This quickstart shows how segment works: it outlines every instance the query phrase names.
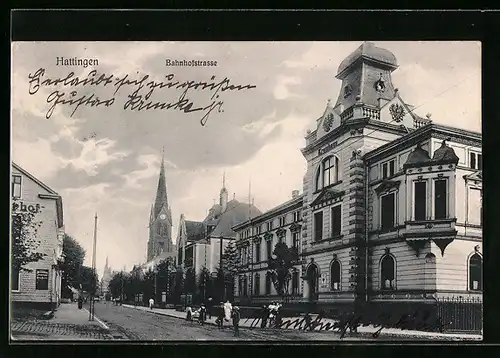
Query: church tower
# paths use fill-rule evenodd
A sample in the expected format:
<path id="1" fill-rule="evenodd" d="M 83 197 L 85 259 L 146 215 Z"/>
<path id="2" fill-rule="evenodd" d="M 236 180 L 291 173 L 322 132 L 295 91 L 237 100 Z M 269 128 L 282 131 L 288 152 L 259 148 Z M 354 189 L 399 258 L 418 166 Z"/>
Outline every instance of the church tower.
<path id="1" fill-rule="evenodd" d="M 164 154 L 162 149 L 162 156 L 157 191 L 155 201 L 151 208 L 149 224 L 149 238 L 147 252 L 147 262 L 164 252 L 174 252 L 174 249 L 172 241 L 172 222 L 171 209 L 168 204 L 168 200 L 166 182 L 164 163 Z"/>

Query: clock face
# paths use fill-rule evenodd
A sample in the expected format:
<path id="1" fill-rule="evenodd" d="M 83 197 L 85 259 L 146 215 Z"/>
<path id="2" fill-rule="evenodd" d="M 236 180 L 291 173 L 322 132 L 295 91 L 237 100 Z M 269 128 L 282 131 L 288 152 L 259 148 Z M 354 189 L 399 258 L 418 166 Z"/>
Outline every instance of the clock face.
<path id="1" fill-rule="evenodd" d="M 165 214 L 161 214 L 160 217 L 161 220 L 165 220 L 166 219 L 166 215 Z"/>

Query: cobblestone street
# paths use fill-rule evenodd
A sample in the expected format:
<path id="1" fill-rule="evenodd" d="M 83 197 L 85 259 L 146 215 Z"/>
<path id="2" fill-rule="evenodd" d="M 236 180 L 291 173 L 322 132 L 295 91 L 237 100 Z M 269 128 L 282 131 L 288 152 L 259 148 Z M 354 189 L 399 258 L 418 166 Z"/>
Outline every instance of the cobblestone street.
<path id="1" fill-rule="evenodd" d="M 232 327 L 226 324 L 225 328 L 221 330 L 214 326 L 207 324 L 203 326 L 196 322 L 189 322 L 183 319 L 160 315 L 121 306 L 116 306 L 110 303 L 101 303 L 96 305 L 95 314 L 110 328 L 113 338 L 122 335 L 124 340 L 144 340 L 187 341 L 226 341 L 230 340 L 253 341 L 278 341 L 309 340 L 336 341 L 340 340 L 340 334 L 332 332 L 305 332 L 289 330 L 257 329 L 240 328 L 240 337 L 234 337 L 234 332 Z M 349 337 L 349 340 L 360 340 L 363 338 Z"/>
<path id="2" fill-rule="evenodd" d="M 107 330 L 101 327 L 94 325 L 82 326 L 82 325 L 63 323 L 55 323 L 48 321 L 43 321 L 22 320 L 12 322 L 11 327 L 11 333 L 14 340 L 74 340 L 105 340 L 112 339 Z"/>

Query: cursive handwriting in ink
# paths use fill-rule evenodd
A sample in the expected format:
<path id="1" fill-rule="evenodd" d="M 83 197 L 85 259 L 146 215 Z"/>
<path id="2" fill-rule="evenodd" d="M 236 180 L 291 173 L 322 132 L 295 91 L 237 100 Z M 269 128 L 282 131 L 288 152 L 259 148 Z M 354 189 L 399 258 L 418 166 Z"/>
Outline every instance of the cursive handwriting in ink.
<path id="1" fill-rule="evenodd" d="M 443 331 L 443 326 L 438 318 L 435 322 L 429 322 L 430 314 L 428 311 L 422 311 L 417 310 L 412 314 L 404 314 L 399 317 L 398 321 L 391 323 L 392 315 L 385 312 L 379 315 L 377 319 L 373 320 L 363 318 L 363 315 L 358 315 L 352 314 L 342 317 L 334 322 L 322 322 L 324 317 L 320 313 L 313 321 L 307 322 L 305 317 L 293 319 L 283 320 L 277 328 L 305 330 L 328 331 L 338 329 L 340 334 L 341 339 L 345 337 L 348 329 L 352 332 L 357 332 L 357 328 L 361 326 L 365 327 L 370 325 L 374 328 L 380 328 L 371 334 L 373 338 L 378 338 L 384 328 L 408 329 L 433 330 Z M 256 327 L 262 319 L 257 317 L 252 319 L 251 328 Z M 252 318 L 247 318 L 247 322 Z"/>
<path id="2" fill-rule="evenodd" d="M 176 79 L 174 74 L 168 74 L 163 81 L 154 81 L 146 74 L 133 79 L 127 74 L 122 77 L 117 77 L 112 74 L 108 75 L 104 73 L 99 74 L 95 69 L 84 76 L 76 76 L 74 72 L 70 72 L 66 76 L 57 78 L 46 78 L 46 72 L 45 68 L 39 68 L 35 73 L 29 73 L 29 94 L 33 95 L 39 92 L 40 88 L 44 86 L 49 87 L 106 86 L 111 84 L 114 88 L 114 92 L 111 98 L 103 100 L 94 93 L 89 95 L 79 95 L 76 90 L 65 90 L 60 88 L 53 90 L 48 96 L 46 101 L 50 106 L 47 111 L 45 118 L 49 119 L 58 105 L 67 105 L 73 108 L 70 116 L 74 115 L 80 106 L 95 107 L 104 106 L 108 107 L 114 105 L 115 97 L 122 88 L 127 87 L 133 92 L 126 96 L 126 101 L 123 106 L 124 110 L 140 111 L 145 110 L 160 110 L 171 109 L 180 111 L 184 113 L 200 112 L 203 114 L 200 120 L 201 126 L 205 126 L 213 113 L 223 113 L 224 100 L 218 99 L 221 93 L 227 91 L 238 91 L 254 89 L 257 85 L 234 85 L 228 77 L 218 81 L 214 74 L 209 81 L 202 81 L 188 80 L 183 82 Z M 150 99 L 156 89 L 164 88 L 180 91 L 180 95 L 177 100 L 170 103 Z M 209 105 L 200 105 L 187 96 L 190 90 L 205 91 L 211 94 Z"/>
<path id="3" fill-rule="evenodd" d="M 45 74 L 45 69 L 40 68 L 33 74 L 30 73 L 28 76 L 29 80 L 29 94 L 31 95 L 36 94 L 41 86 L 58 86 L 58 85 L 75 87 L 78 86 L 85 86 L 89 85 L 96 86 L 102 85 L 105 86 L 112 83 L 113 75 L 102 74 L 97 78 L 97 71 L 95 70 L 90 71 L 85 78 L 80 78 L 75 76 L 74 72 L 70 72 L 66 77 L 53 79 L 48 78 L 42 81 L 42 78 Z"/>
<path id="4" fill-rule="evenodd" d="M 46 118 L 49 119 L 52 115 L 56 106 L 59 104 L 73 106 L 75 106 L 70 116 L 71 118 L 76 111 L 81 105 L 93 107 L 97 107 L 103 105 L 107 107 L 111 106 L 114 102 L 115 99 L 113 98 L 105 100 L 100 100 L 96 95 L 92 94 L 88 97 L 84 95 L 78 98 L 74 98 L 77 96 L 77 91 L 73 91 L 69 93 L 70 99 L 65 99 L 65 92 L 60 92 L 57 90 L 50 94 L 47 98 L 47 103 L 52 103 L 52 106 L 50 106 L 46 114 Z"/>

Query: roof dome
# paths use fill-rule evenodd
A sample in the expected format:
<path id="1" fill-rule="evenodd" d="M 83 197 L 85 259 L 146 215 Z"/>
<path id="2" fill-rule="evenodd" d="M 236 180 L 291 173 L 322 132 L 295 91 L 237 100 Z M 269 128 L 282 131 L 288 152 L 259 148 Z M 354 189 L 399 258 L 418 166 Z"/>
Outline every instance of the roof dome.
<path id="1" fill-rule="evenodd" d="M 356 61 L 360 58 L 364 58 L 371 59 L 384 64 L 390 67 L 394 68 L 398 67 L 396 58 L 393 53 L 388 50 L 376 46 L 370 42 L 365 42 L 342 61 L 338 68 L 337 75 L 338 76 L 346 69 L 350 66 Z"/>
<path id="2" fill-rule="evenodd" d="M 429 162 L 431 159 L 428 152 L 422 148 L 421 147 L 420 142 L 416 147 L 410 154 L 408 157 L 407 161 L 405 162 L 404 166 L 411 166 L 416 164 L 425 163 Z"/>
<path id="3" fill-rule="evenodd" d="M 432 161 L 437 162 L 441 162 L 457 164 L 459 160 L 458 156 L 457 156 L 452 148 L 446 145 L 446 141 L 444 139 L 441 146 L 441 147 L 436 150 L 433 155 Z"/>

